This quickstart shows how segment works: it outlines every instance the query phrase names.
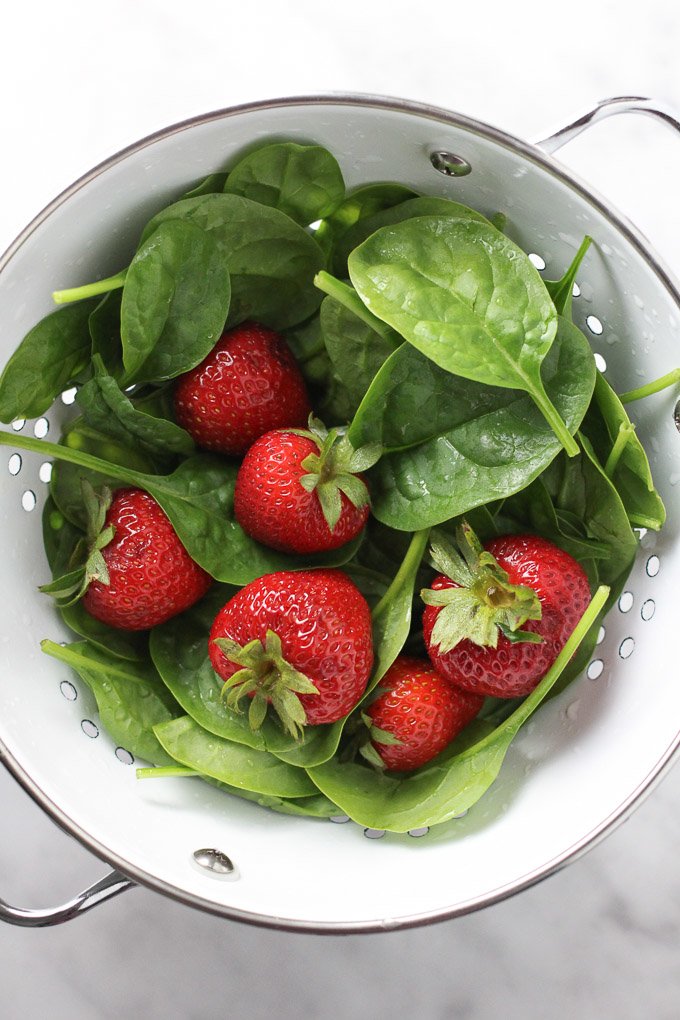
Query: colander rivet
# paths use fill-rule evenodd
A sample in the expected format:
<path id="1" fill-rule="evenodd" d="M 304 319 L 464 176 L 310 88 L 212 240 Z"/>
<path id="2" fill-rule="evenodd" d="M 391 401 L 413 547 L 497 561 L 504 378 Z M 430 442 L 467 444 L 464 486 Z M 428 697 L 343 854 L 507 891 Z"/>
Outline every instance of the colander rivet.
<path id="1" fill-rule="evenodd" d="M 674 412 L 674 420 L 676 428 L 680 433 L 680 402 L 679 400 L 675 407 Z"/>
<path id="2" fill-rule="evenodd" d="M 198 866 L 210 872 L 214 877 L 225 878 L 234 878 L 238 877 L 237 870 L 228 855 L 221 851 L 214 848 L 204 848 L 198 850 L 193 853 L 194 860 Z"/>
<path id="3" fill-rule="evenodd" d="M 435 170 L 447 176 L 465 176 L 471 173 L 472 168 L 469 162 L 462 157 L 447 151 L 433 151 L 430 155 L 430 161 Z"/>

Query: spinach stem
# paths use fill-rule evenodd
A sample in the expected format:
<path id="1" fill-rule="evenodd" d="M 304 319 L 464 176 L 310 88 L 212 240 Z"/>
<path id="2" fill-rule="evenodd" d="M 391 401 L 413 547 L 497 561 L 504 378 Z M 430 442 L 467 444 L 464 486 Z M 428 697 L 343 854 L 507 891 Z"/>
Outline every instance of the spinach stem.
<path id="1" fill-rule="evenodd" d="M 656 393 L 675 385 L 680 382 L 680 366 L 656 380 L 637 388 L 618 395 L 622 403 L 629 403 Z"/>
<path id="2" fill-rule="evenodd" d="M 383 338 L 394 342 L 395 338 L 394 330 L 368 310 L 352 287 L 334 277 L 325 271 L 320 271 L 314 278 L 314 285 L 319 289 L 331 297 L 359 318 Z"/>
<path id="3" fill-rule="evenodd" d="M 16 447 L 77 465 L 118 479 L 124 482 L 128 482 L 141 488 L 147 488 L 149 476 L 137 471 L 99 458 L 78 450 L 59 444 L 13 433 L 0 432 L 0 445 Z M 158 476 L 160 482 L 164 476 Z"/>
<path id="4" fill-rule="evenodd" d="M 422 560 L 428 541 L 430 529 L 429 528 L 415 532 L 405 556 L 394 578 L 383 596 L 372 611 L 372 618 L 374 622 L 388 607 L 395 593 L 401 589 L 404 577 L 408 576 L 412 569 Z"/>
<path id="5" fill-rule="evenodd" d="M 530 395 L 554 432 L 565 450 L 570 457 L 576 456 L 579 452 L 578 444 L 567 428 L 563 420 L 545 392 L 535 387 L 530 390 Z"/>
<path id="6" fill-rule="evenodd" d="M 108 292 L 123 287 L 128 269 L 124 269 L 115 275 L 92 283 L 73 288 L 54 291 L 52 296 L 55 303 L 60 304 L 76 301 Z"/>
<path id="7" fill-rule="evenodd" d="M 136 774 L 137 779 L 172 777 L 183 777 L 201 775 L 197 771 L 183 766 L 159 766 L 161 767 L 138 768 Z"/>
<path id="8" fill-rule="evenodd" d="M 604 466 L 604 474 L 611 480 L 618 464 L 621 456 L 627 445 L 634 434 L 634 426 L 630 423 L 621 423 L 616 439 Z"/>
<path id="9" fill-rule="evenodd" d="M 109 675 L 119 676 L 129 681 L 139 682 L 138 678 L 125 669 L 124 661 L 122 659 L 119 667 L 112 666 L 110 663 L 104 664 L 78 653 L 68 646 L 63 646 L 45 638 L 41 643 L 41 650 L 46 654 L 75 668 L 79 666 L 94 673 L 103 672 Z"/>

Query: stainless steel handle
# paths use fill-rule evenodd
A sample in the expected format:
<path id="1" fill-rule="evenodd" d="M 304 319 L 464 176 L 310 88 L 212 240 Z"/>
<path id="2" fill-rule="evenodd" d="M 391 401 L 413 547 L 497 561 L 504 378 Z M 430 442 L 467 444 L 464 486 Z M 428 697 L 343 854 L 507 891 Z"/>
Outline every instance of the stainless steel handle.
<path id="1" fill-rule="evenodd" d="M 639 113 L 655 117 L 680 134 L 680 115 L 667 104 L 643 97 L 623 97 L 607 98 L 572 122 L 534 144 L 550 155 L 593 125 L 612 116 L 625 113 Z"/>
<path id="2" fill-rule="evenodd" d="M 116 871 L 113 871 L 100 880 L 63 905 L 49 909 L 30 909 L 11 907 L 0 899 L 0 921 L 23 927 L 45 927 L 63 923 L 83 914 L 89 910 L 134 886 L 134 882 Z"/>

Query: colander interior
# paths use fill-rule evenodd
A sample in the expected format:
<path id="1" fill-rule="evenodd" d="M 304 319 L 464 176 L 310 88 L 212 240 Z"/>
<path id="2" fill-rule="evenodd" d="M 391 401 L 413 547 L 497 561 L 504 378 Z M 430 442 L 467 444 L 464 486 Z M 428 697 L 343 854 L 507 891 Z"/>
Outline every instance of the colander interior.
<path id="1" fill-rule="evenodd" d="M 674 415 L 677 394 L 669 391 L 630 406 L 669 515 L 662 534 L 647 533 L 626 590 L 608 617 L 588 671 L 559 697 L 541 708 L 514 743 L 498 780 L 476 808 L 444 825 L 399 836 L 363 829 L 341 817 L 329 822 L 284 817 L 232 798 L 192 778 L 138 783 L 132 755 L 101 731 L 93 697 L 68 668 L 40 654 L 40 639 L 69 640 L 48 600 L 35 590 L 48 577 L 40 537 L 40 513 L 48 488 L 50 464 L 38 455 L 7 449 L 0 456 L 4 611 L 0 650 L 0 745 L 11 768 L 63 825 L 128 874 L 175 896 L 230 916 L 288 927 L 355 930 L 394 926 L 462 912 L 524 886 L 575 855 L 624 814 L 670 759 L 677 744 L 680 696 L 671 649 L 675 612 L 670 579 L 678 573 L 680 441 Z M 218 114 L 169 130 L 119 155 L 70 189 L 23 236 L 0 270 L 1 358 L 3 363 L 28 329 L 51 309 L 50 291 L 115 272 L 128 262 L 143 223 L 191 182 L 224 165 L 244 147 L 273 136 L 315 141 L 328 147 L 340 161 L 348 186 L 392 178 L 423 192 L 455 198 L 488 214 L 506 212 L 509 232 L 549 280 L 560 277 L 586 232 L 595 239 L 577 278 L 574 319 L 590 339 L 600 368 L 618 391 L 632 388 L 678 365 L 680 310 L 676 292 L 627 226 L 529 148 L 462 118 L 390 103 L 334 100 L 273 104 Z M 70 390 L 44 418 L 12 425 L 17 432 L 55 438 L 75 396 Z M 207 846 L 224 851 L 237 867 L 226 879 L 195 864 L 194 851 Z M 446 175 L 432 165 L 432 152 L 449 153 L 471 166 L 466 176 Z"/>

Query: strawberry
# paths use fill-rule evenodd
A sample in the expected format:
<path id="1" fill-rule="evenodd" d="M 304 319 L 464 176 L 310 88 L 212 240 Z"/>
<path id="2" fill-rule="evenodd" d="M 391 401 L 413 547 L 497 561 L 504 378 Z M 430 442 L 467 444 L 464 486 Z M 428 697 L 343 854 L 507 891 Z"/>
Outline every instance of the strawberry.
<path id="1" fill-rule="evenodd" d="M 399 656 L 381 680 L 378 690 L 384 692 L 366 708 L 365 714 L 371 738 L 369 749 L 362 747 L 362 754 L 370 761 L 390 770 L 410 771 L 428 762 L 447 746 L 453 739 L 480 711 L 485 698 L 456 688 L 440 675 L 428 661 L 406 656 Z"/>
<path id="2" fill-rule="evenodd" d="M 71 604 L 82 597 L 84 607 L 92 616 L 113 627 L 134 631 L 151 628 L 182 612 L 203 596 L 213 580 L 186 552 L 166 515 L 154 498 L 142 490 L 134 488 L 117 489 L 113 495 L 106 488 L 98 495 L 87 482 L 83 481 L 84 500 L 89 519 L 87 539 L 83 541 L 86 563 L 41 589 L 57 598 L 62 605 Z"/>
<path id="3" fill-rule="evenodd" d="M 189 433 L 199 447 L 234 456 L 242 455 L 258 437 L 272 429 L 283 426 L 304 426 L 310 413 L 310 407 L 304 381 L 296 362 L 284 339 L 276 332 L 258 323 L 247 322 L 225 332 L 207 357 L 197 367 L 179 377 L 174 393 L 175 412 L 178 423 Z"/>
<path id="4" fill-rule="evenodd" d="M 260 728 L 270 702 L 288 732 L 297 737 L 305 724 L 331 723 L 345 716 L 357 703 L 366 686 L 373 662 L 371 615 L 365 599 L 346 575 L 336 570 L 284 571 L 266 575 L 248 584 L 229 600 L 216 616 L 209 637 L 209 654 L 213 667 L 226 684 L 227 704 L 234 708 L 245 694 L 252 696 L 248 719 L 253 729 Z"/>
<path id="5" fill-rule="evenodd" d="M 234 514 L 241 527 L 256 540 L 281 551 L 308 554 L 339 548 L 356 536 L 365 525 L 369 512 L 369 495 L 363 475 L 357 473 L 370 467 L 380 456 L 380 446 L 372 443 L 355 451 L 348 439 L 335 428 L 328 432 L 320 422 L 310 417 L 310 430 L 282 429 L 268 432 L 252 445 L 243 461 L 236 480 L 234 500 Z"/>
<path id="6" fill-rule="evenodd" d="M 511 535 L 491 540 L 483 550 L 466 524 L 459 531 L 458 538 L 463 557 L 443 539 L 434 539 L 432 557 L 435 567 L 443 571 L 421 595 L 426 603 L 423 618 L 423 632 L 428 654 L 436 669 L 456 686 L 473 693 L 505 698 L 527 695 L 550 668 L 590 602 L 590 590 L 585 572 L 571 556 L 544 538 L 533 535 Z"/>

